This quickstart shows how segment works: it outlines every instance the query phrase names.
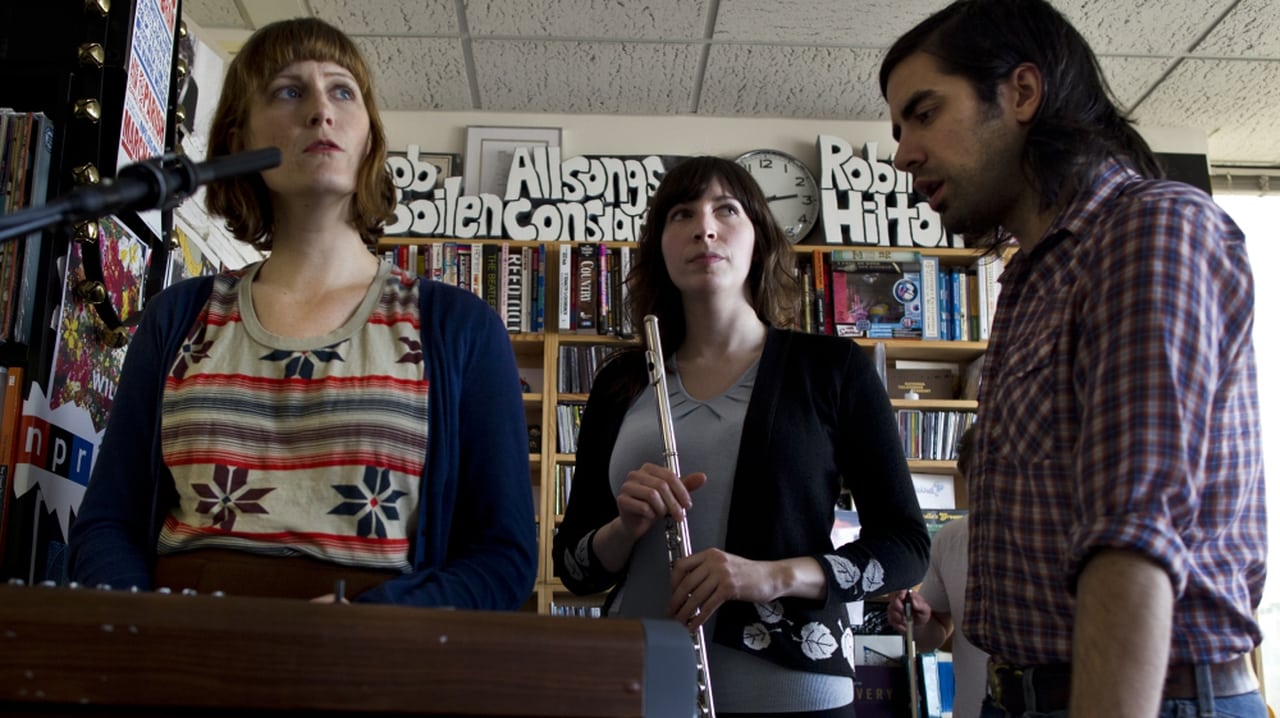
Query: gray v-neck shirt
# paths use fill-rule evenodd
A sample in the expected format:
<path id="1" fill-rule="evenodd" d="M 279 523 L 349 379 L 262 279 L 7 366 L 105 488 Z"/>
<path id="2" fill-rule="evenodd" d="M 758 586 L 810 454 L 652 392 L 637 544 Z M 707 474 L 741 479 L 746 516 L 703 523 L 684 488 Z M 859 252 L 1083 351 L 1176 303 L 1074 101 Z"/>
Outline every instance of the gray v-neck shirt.
<path id="1" fill-rule="evenodd" d="M 730 389 L 703 402 L 686 393 L 673 358 L 667 362 L 667 384 L 681 474 L 704 472 L 708 477 L 706 484 L 692 494 L 692 507 L 687 513 L 692 553 L 711 547 L 723 548 L 743 425 L 759 364 L 755 361 Z M 757 712 L 819 710 L 845 705 L 853 700 L 852 683 L 848 678 L 791 670 L 737 650 L 715 645 L 707 640 L 708 662 L 717 710 L 725 712 Z M 665 617 L 670 594 L 670 573 L 665 534 L 665 522 L 659 522 L 634 547 L 622 591 L 612 605 L 612 615 L 630 618 Z M 616 497 L 628 473 L 646 462 L 665 465 L 655 392 L 651 387 L 640 394 L 629 408 L 621 426 L 610 462 L 610 482 Z M 714 632 L 714 615 L 702 633 L 709 638 Z"/>

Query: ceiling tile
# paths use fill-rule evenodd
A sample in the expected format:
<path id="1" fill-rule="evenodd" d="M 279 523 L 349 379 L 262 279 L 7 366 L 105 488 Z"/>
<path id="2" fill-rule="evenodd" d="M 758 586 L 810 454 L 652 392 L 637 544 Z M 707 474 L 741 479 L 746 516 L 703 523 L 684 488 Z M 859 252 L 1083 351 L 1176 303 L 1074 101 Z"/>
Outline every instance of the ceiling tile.
<path id="1" fill-rule="evenodd" d="M 251 28 L 260 28 L 270 23 L 287 19 L 310 16 L 311 14 L 304 4 L 304 0 L 240 0 L 235 3 L 241 7 L 243 15 Z"/>
<path id="2" fill-rule="evenodd" d="M 718 10 L 715 39 L 729 41 L 751 41 L 781 44 L 834 44 L 859 47 L 888 48 L 898 36 L 946 4 L 945 0 L 865 0 L 855 3 L 844 0 L 733 0 L 721 2 Z"/>
<path id="3" fill-rule="evenodd" d="M 613 0 L 528 0 L 521 2 L 506 0 L 465 0 L 467 23 L 472 37 L 498 36 L 502 37 L 535 36 L 563 39 L 568 38 L 655 40 L 677 40 L 700 39 L 705 35 L 708 0 L 648 0 L 628 2 Z"/>
<path id="4" fill-rule="evenodd" d="M 1169 58 L 1146 58 L 1111 56 L 1099 56 L 1099 61 L 1106 79 L 1115 97 L 1124 108 L 1132 108 L 1155 84 L 1175 61 Z"/>
<path id="5" fill-rule="evenodd" d="M 1214 162 L 1229 161 L 1257 162 L 1267 159 L 1274 163 L 1279 157 L 1275 117 L 1280 117 L 1280 61 L 1218 60 L 1186 59 L 1182 61 L 1137 109 L 1134 116 L 1141 122 L 1172 127 L 1199 127 L 1207 131 L 1211 158 Z M 1242 152 L 1235 138 L 1249 134 L 1254 134 L 1255 147 L 1254 151 Z M 1230 148 L 1231 155 L 1223 155 Z"/>
<path id="6" fill-rule="evenodd" d="M 473 109 L 461 43 L 457 39 L 389 37 L 354 37 L 355 41 L 374 71 L 379 107 L 388 111 L 397 110 L 412 111 Z"/>
<path id="7" fill-rule="evenodd" d="M 1255 165 L 1264 164 L 1274 166 L 1280 165 L 1280 133 L 1276 132 L 1275 120 L 1254 118 L 1250 120 L 1226 126 L 1208 136 L 1208 155 L 1213 165 L 1235 164 L 1244 165 Z"/>
<path id="8" fill-rule="evenodd" d="M 473 41 L 473 54 L 480 92 L 480 109 L 498 111 L 625 114 L 676 114 L 689 112 L 700 50 L 698 45 L 642 43 L 485 41 Z"/>
<path id="9" fill-rule="evenodd" d="M 345 0 L 310 0 L 310 5 L 315 16 L 330 22 L 352 35 L 383 34 L 417 36 L 434 36 L 458 33 L 457 11 L 454 0 L 416 0 L 412 2 L 403 2 L 399 0 L 362 0 L 356 3 Z"/>
<path id="10" fill-rule="evenodd" d="M 495 0 L 184 0 L 184 12 L 214 46 L 233 53 L 252 27 L 272 19 L 312 13 L 355 35 L 373 65 L 382 106 L 387 109 L 665 115 L 695 112 L 707 115 L 885 120 L 876 75 L 885 47 L 914 24 L 948 3 L 944 0 Z M 1199 128 L 1209 133 L 1212 162 L 1222 153 L 1236 160 L 1280 164 L 1280 109 L 1274 96 L 1280 87 L 1275 65 L 1280 63 L 1280 0 L 1052 0 L 1091 43 L 1117 97 L 1145 126 Z M 1235 60 L 1235 65 L 1196 64 Z"/>
<path id="11" fill-rule="evenodd" d="M 1275 0 L 1243 0 L 1216 26 L 1194 50 L 1195 54 L 1200 54 L 1224 57 L 1259 57 L 1280 58 L 1280 11 Z"/>
<path id="12" fill-rule="evenodd" d="M 1108 54 L 1171 56 L 1185 52 L 1208 30 L 1211 23 L 1236 0 L 1197 0 L 1185 2 L 1170 2 L 1166 0 L 1128 0 L 1122 3 L 1111 0 L 1054 0 L 1053 4 L 1071 21 L 1090 44 L 1095 53 Z"/>
<path id="13" fill-rule="evenodd" d="M 182 11 L 185 16 L 189 16 L 199 25 L 203 27 L 216 27 L 249 29 L 236 4 L 227 0 L 185 0 L 182 4 Z"/>
<path id="14" fill-rule="evenodd" d="M 876 75 L 882 51 L 844 48 L 743 45 L 715 45 L 710 50 L 698 112 L 702 114 L 873 120 L 887 118 L 886 108 L 879 93 Z"/>

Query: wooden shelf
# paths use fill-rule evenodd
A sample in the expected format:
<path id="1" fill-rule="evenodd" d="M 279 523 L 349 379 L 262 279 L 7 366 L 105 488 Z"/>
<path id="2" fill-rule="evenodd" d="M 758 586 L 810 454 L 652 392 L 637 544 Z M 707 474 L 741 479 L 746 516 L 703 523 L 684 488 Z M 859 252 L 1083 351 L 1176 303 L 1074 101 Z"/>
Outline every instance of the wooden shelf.
<path id="1" fill-rule="evenodd" d="M 949 400 L 929 399 L 911 400 L 895 398 L 891 398 L 891 405 L 896 409 L 940 410 L 949 411 L 976 411 L 979 403 L 975 400 Z"/>
<path id="2" fill-rule="evenodd" d="M 855 338 L 855 342 L 869 353 L 873 352 L 877 343 L 884 345 L 886 360 L 911 359 L 935 361 L 971 362 L 986 352 L 987 346 L 986 341 L 930 341 L 910 339 L 877 339 Z"/>
<path id="3" fill-rule="evenodd" d="M 564 332 L 566 333 L 556 333 L 557 342 L 561 344 L 616 344 L 620 346 L 633 345 L 638 345 L 640 341 L 638 338 L 623 338 L 610 335 Z"/>
<path id="4" fill-rule="evenodd" d="M 936 474 L 950 474 L 954 472 L 956 465 L 954 461 L 918 460 L 908 460 L 909 469 L 914 472 Z"/>

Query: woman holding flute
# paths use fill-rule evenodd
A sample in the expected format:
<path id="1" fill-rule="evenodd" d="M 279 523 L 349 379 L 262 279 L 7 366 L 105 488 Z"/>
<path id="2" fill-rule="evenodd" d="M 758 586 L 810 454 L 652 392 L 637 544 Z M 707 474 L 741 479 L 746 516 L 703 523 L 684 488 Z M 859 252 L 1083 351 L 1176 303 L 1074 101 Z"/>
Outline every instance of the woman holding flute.
<path id="1" fill-rule="evenodd" d="M 848 603 L 915 585 L 927 567 L 929 540 L 907 469 L 890 402 L 868 357 L 850 340 L 790 331 L 799 293 L 790 247 L 753 178 L 732 160 L 695 156 L 670 170 L 653 196 L 629 282 L 632 318 L 658 317 L 672 426 L 683 476 L 667 469 L 662 426 L 643 351 L 625 351 L 602 367 L 591 390 L 581 426 L 573 491 L 552 549 L 557 573 L 570 590 L 583 595 L 610 590 L 606 614 L 634 618 L 670 617 L 705 635 L 711 685 L 719 715 L 852 716 L 854 655 Z M 851 492 L 863 526 L 858 540 L 834 548 L 829 537 L 840 490 Z M 667 516 L 687 523 L 691 544 L 685 557 L 672 561 L 667 554 Z"/>

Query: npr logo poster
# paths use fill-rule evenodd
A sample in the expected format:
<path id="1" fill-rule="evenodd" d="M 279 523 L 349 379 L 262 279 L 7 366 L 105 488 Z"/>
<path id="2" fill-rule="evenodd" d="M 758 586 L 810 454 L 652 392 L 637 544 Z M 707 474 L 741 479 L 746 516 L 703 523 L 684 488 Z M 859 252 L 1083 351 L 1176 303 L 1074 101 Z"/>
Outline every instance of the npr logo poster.
<path id="1" fill-rule="evenodd" d="M 13 486 L 16 497 L 21 497 L 37 486 L 44 504 L 56 513 L 64 540 L 67 535 L 72 511 L 79 510 L 103 433 L 94 430 L 92 418 L 86 410 L 74 404 L 63 404 L 55 410 L 50 410 L 48 400 L 39 384 L 33 384 L 24 403 L 23 414 L 16 443 L 16 456 Z"/>

